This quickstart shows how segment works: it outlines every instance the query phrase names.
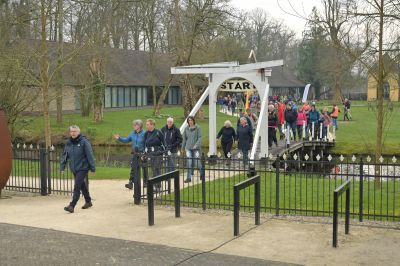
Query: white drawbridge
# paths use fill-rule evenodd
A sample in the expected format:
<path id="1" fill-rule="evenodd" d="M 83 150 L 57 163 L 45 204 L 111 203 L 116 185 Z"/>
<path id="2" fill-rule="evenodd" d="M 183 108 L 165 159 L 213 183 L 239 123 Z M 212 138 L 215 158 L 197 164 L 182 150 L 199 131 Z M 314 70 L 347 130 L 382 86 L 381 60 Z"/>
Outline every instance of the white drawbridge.
<path id="1" fill-rule="evenodd" d="M 250 159 L 254 159 L 256 154 L 258 143 L 258 139 L 261 138 L 260 157 L 268 157 L 268 112 L 267 108 L 268 102 L 269 86 L 268 79 L 271 75 L 271 70 L 267 69 L 276 66 L 283 66 L 283 60 L 275 60 L 241 65 L 237 62 L 226 62 L 210 64 L 173 67 L 171 69 L 171 74 L 205 74 L 209 82 L 208 86 L 188 116 L 194 116 L 203 104 L 207 97 L 209 97 L 209 155 L 214 157 L 217 153 L 217 138 L 216 118 L 217 112 L 216 107 L 218 90 L 223 83 L 233 79 L 243 79 L 252 83 L 256 88 L 261 98 L 261 110 L 254 138 L 253 146 L 250 155 Z M 180 128 L 182 133 L 187 125 L 186 120 Z"/>

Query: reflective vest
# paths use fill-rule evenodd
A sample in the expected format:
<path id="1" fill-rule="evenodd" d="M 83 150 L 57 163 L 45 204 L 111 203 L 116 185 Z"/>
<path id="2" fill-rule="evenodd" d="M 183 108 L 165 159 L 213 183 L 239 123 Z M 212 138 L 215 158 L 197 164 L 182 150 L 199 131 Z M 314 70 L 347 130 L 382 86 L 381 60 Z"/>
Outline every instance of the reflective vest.
<path id="1" fill-rule="evenodd" d="M 338 117 L 340 111 L 339 110 L 338 106 L 337 106 L 333 108 L 333 112 L 331 113 L 331 117 L 336 118 Z"/>

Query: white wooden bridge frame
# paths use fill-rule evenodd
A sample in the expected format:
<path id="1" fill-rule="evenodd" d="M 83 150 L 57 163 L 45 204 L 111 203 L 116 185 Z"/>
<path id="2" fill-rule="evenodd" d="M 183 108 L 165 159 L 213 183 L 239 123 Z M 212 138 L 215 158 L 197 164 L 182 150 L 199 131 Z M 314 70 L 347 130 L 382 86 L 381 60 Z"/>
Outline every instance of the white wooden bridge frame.
<path id="1" fill-rule="evenodd" d="M 252 149 L 250 155 L 250 159 L 254 159 L 257 151 L 258 140 L 261 136 L 260 157 L 268 157 L 268 112 L 267 108 L 268 102 L 269 86 L 268 79 L 271 75 L 271 70 L 267 69 L 276 66 L 283 66 L 283 60 L 270 61 L 239 65 L 239 62 L 227 62 L 211 64 L 174 67 L 171 68 L 171 74 L 205 74 L 209 82 L 208 86 L 188 116 L 193 116 L 198 112 L 208 95 L 209 97 L 209 156 L 215 156 L 217 153 L 217 148 L 216 107 L 218 90 L 223 83 L 232 79 L 236 79 L 241 78 L 249 81 L 255 86 L 262 100 L 261 105 L 261 110 L 257 126 Z M 182 134 L 187 124 L 186 119 L 180 128 Z"/>

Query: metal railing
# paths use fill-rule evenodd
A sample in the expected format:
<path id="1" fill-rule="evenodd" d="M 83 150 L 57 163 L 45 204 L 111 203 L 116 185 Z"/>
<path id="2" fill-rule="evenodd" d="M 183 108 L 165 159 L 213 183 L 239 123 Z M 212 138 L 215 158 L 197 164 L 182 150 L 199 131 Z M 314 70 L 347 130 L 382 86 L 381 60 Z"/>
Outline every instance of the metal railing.
<path id="1" fill-rule="evenodd" d="M 338 200 L 342 193 L 346 192 L 345 199 L 345 234 L 349 234 L 349 230 L 350 210 L 350 185 L 351 181 L 347 180 L 346 182 L 341 185 L 337 188 L 335 190 L 333 194 L 334 198 L 333 217 L 333 247 L 337 248 L 337 243 L 338 223 Z"/>
<path id="2" fill-rule="evenodd" d="M 157 186 L 163 181 L 169 181 L 170 179 L 174 179 L 174 194 L 175 216 L 176 218 L 180 217 L 180 189 L 179 176 L 179 172 L 180 171 L 177 170 L 170 172 L 148 179 L 147 184 L 147 190 L 148 212 L 148 222 L 149 226 L 155 225 L 154 224 L 154 187 L 152 186 L 155 186 L 156 191 L 157 191 L 159 187 Z"/>
<path id="3" fill-rule="evenodd" d="M 38 193 L 42 195 L 55 194 L 68 194 L 72 192 L 73 188 L 73 178 L 68 168 L 62 175 L 60 171 L 60 157 L 62 154 L 62 149 L 53 147 L 46 148 L 38 145 L 14 144 L 13 147 L 13 163 L 11 175 L 5 189 L 23 192 Z"/>
<path id="4" fill-rule="evenodd" d="M 233 186 L 234 198 L 234 236 L 238 236 L 239 234 L 239 221 L 240 201 L 240 191 L 250 186 L 254 185 L 254 203 L 255 221 L 255 225 L 260 225 L 260 176 L 258 175 L 252 177 L 237 184 Z"/>
<path id="5" fill-rule="evenodd" d="M 346 181 L 351 180 L 350 190 L 353 195 L 350 202 L 350 214 L 352 218 L 373 220 L 400 221 L 400 166 L 395 157 L 382 158 L 375 160 L 371 157 L 327 155 L 320 153 L 304 153 L 300 152 L 290 155 L 284 155 L 276 160 L 266 159 L 258 159 L 245 163 L 242 157 L 236 154 L 229 159 L 218 157 L 212 157 L 208 158 L 204 155 L 190 159 L 199 162 L 204 166 L 204 178 L 202 178 L 197 168 L 189 168 L 188 158 L 177 156 L 173 158 L 174 164 L 174 170 L 179 170 L 181 186 L 181 206 L 208 209 L 234 210 L 234 194 L 231 189 L 236 184 L 256 174 L 250 172 L 252 164 L 260 178 L 261 197 L 260 208 L 261 212 L 272 212 L 276 215 L 292 215 L 333 217 L 333 208 L 332 191 Z M 155 203 L 163 205 L 170 205 L 175 201 L 167 182 L 163 182 L 161 188 L 156 194 Z M 245 190 L 241 199 L 241 208 L 245 211 L 252 211 L 254 203 L 253 194 Z M 340 216 L 344 215 L 345 202 L 339 199 L 338 212 Z M 168 156 L 162 158 L 161 172 L 172 171 L 165 164 Z M 152 164 L 146 164 L 148 176 L 152 176 Z M 182 182 L 191 175 L 191 183 Z M 142 195 L 145 195 L 146 189 L 141 187 Z M 146 199 L 146 195 L 141 197 L 142 201 Z"/>

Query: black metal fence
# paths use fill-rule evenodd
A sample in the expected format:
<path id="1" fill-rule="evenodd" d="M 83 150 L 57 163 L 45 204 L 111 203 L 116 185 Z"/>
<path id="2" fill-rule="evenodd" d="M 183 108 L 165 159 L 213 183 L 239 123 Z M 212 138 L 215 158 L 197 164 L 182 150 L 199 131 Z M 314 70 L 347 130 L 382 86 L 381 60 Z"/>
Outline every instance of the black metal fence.
<path id="1" fill-rule="evenodd" d="M 289 215 L 322 216 L 333 217 L 333 202 L 332 193 L 336 187 L 351 179 L 351 190 L 350 214 L 352 218 L 375 220 L 400 221 L 400 165 L 395 157 L 382 158 L 375 160 L 369 156 L 362 157 L 354 156 L 345 157 L 336 155 L 308 154 L 299 152 L 291 155 L 284 155 L 280 158 L 251 160 L 246 165 L 240 154 L 233 156 L 229 159 L 217 157 L 209 158 L 203 154 L 190 160 L 200 162 L 204 168 L 204 177 L 196 167 L 189 167 L 187 158 L 179 156 L 173 157 L 174 165 L 173 169 L 165 165 L 167 160 L 171 160 L 171 156 L 166 156 L 162 159 L 161 172 L 171 171 L 176 169 L 180 171 L 181 192 L 180 197 L 182 206 L 229 210 L 233 210 L 234 204 L 232 189 L 234 185 L 254 175 L 251 167 L 254 166 L 256 174 L 260 176 L 261 182 L 261 212 L 272 212 L 278 215 Z M 240 199 L 242 210 L 252 212 L 254 211 L 254 193 L 253 188 L 245 188 Z M 158 204 L 173 204 L 174 198 L 171 192 L 171 188 L 166 181 L 158 191 L 156 200 Z M 152 176 L 152 157 L 148 156 L 143 165 L 148 176 Z M 345 206 L 344 200 L 339 200 L 339 215 L 344 215 Z M 187 176 L 191 176 L 191 182 L 185 183 Z"/>
<path id="2" fill-rule="evenodd" d="M 322 154 L 311 150 L 284 155 L 278 158 L 257 159 L 245 162 L 241 153 L 234 153 L 230 158 L 212 157 L 196 152 L 190 162 L 184 155 L 175 154 L 155 155 L 147 154 L 140 160 L 141 176 L 138 201 L 146 199 L 147 190 L 143 185 L 143 181 L 156 175 L 176 170 L 180 171 L 180 198 L 181 206 L 209 209 L 233 210 L 234 200 L 232 189 L 234 185 L 254 175 L 260 175 L 261 201 L 261 212 L 269 212 L 279 215 L 333 216 L 333 202 L 332 193 L 336 187 L 351 179 L 350 194 L 351 192 L 350 213 L 352 218 L 373 220 L 400 221 L 400 164 L 394 156 L 376 159 L 369 156 L 347 156 Z M 52 193 L 69 194 L 73 188 L 73 177 L 67 168 L 63 175 L 59 172 L 59 163 L 62 149 L 46 149 L 35 146 L 14 145 L 13 151 L 14 155 L 12 175 L 5 189 L 29 192 L 40 193 L 44 195 Z M 155 202 L 159 204 L 172 205 L 174 201 L 172 182 L 162 182 L 161 187 L 157 187 Z M 242 211 L 254 212 L 254 187 L 243 189 L 240 200 Z M 343 215 L 345 209 L 344 200 L 339 200 L 339 214 Z M 190 182 L 183 182 L 190 176 Z M 254 165 L 254 171 L 250 166 Z"/>
<path id="3" fill-rule="evenodd" d="M 59 164 L 60 166 L 60 157 L 62 154 L 62 149 L 53 147 L 47 148 L 37 146 L 22 144 L 15 144 L 13 147 L 13 163 L 11 176 L 5 188 L 7 190 L 13 190 L 23 192 L 40 193 L 41 195 L 56 194 L 68 194 L 72 192 L 73 188 L 73 177 L 67 168 L 63 174 L 60 173 Z"/>

